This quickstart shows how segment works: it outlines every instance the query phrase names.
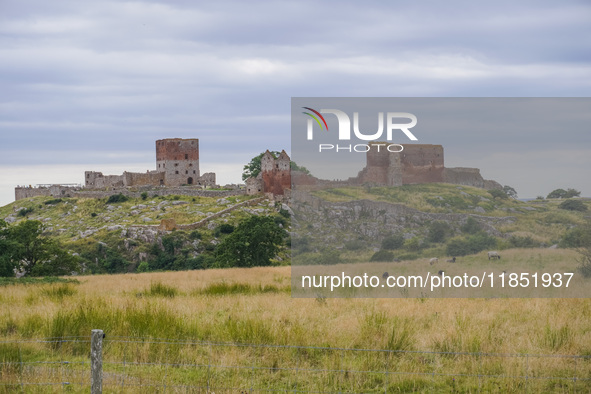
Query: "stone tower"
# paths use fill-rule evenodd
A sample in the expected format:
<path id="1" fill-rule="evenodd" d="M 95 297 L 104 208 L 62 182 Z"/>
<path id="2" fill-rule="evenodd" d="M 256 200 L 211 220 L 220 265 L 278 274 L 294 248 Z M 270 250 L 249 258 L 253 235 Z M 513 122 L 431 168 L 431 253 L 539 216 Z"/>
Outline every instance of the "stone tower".
<path id="1" fill-rule="evenodd" d="M 190 139 L 173 138 L 169 139 L 156 140 L 156 172 L 165 172 L 166 186 L 176 186 L 196 184 L 196 180 L 200 178 L 199 163 L 199 139 Z"/>

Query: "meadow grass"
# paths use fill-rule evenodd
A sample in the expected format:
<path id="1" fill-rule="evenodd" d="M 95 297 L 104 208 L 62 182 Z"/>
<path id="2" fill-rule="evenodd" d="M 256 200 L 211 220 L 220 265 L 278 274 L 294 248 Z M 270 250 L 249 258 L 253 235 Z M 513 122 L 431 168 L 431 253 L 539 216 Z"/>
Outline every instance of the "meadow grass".
<path id="1" fill-rule="evenodd" d="M 16 383 L 0 389 L 17 388 L 19 380 L 48 381 L 57 374 L 72 374 L 71 392 L 85 391 L 85 366 L 77 367 L 75 362 L 88 361 L 89 336 L 92 329 L 99 328 L 106 332 L 105 353 L 106 386 L 117 393 L 123 376 L 128 383 L 195 385 L 239 388 L 363 392 L 386 391 L 493 391 L 501 392 L 590 390 L 591 382 L 560 379 L 522 379 L 528 373 L 548 377 L 572 377 L 575 369 L 572 358 L 504 357 L 508 354 L 566 355 L 591 355 L 591 302 L 587 299 L 437 299 L 432 298 L 372 299 L 294 299 L 289 295 L 290 267 L 261 268 L 89 276 L 76 277 L 80 284 L 34 284 L 0 287 L 0 333 L 1 383 Z M 503 258 L 535 263 L 542 251 L 516 251 L 505 251 Z M 16 360 L 31 361 L 73 361 L 68 365 L 28 367 L 21 371 Z M 576 368 L 578 378 L 591 378 L 591 360 L 579 359 Z M 11 343 L 49 337 L 81 337 L 82 341 L 42 343 L 34 342 Z M 38 391 L 61 391 L 63 387 L 41 386 Z M 394 352 L 372 352 L 340 349 L 386 349 Z M 122 366 L 122 360 L 156 364 Z M 143 392 L 144 386 L 126 387 L 126 392 Z M 467 353 L 480 352 L 498 354 L 489 358 Z M 405 375 L 387 374 L 383 371 L 406 371 Z M 473 376 L 479 374 L 489 376 L 479 379 Z M 331 348 L 317 350 L 306 346 Z M 573 257 L 567 254 L 553 259 Z M 174 369 L 163 365 L 176 364 Z M 213 346 L 206 343 L 226 344 Z"/>

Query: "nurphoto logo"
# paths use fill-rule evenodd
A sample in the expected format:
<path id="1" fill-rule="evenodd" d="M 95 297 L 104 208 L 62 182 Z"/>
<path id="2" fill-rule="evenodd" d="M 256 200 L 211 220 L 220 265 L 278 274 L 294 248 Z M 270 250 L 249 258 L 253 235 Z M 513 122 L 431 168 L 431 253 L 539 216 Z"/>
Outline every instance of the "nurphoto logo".
<path id="1" fill-rule="evenodd" d="M 359 112 L 353 112 L 353 132 L 356 138 L 363 141 L 375 141 L 381 139 L 384 133 L 384 123 L 386 123 L 386 139 L 392 142 L 394 130 L 400 130 L 412 141 L 419 141 L 409 129 L 417 125 L 417 118 L 414 114 L 403 112 L 387 112 L 385 117 L 383 112 L 378 112 L 378 131 L 367 134 L 361 132 L 359 125 Z M 318 125 L 321 130 L 329 131 L 327 122 L 323 114 L 331 114 L 336 116 L 338 123 L 338 140 L 343 141 L 347 141 L 351 140 L 351 121 L 349 116 L 343 111 L 336 109 L 321 109 L 318 111 L 309 107 L 301 107 L 308 111 L 302 113 L 310 117 L 307 121 L 307 140 L 314 140 L 314 122 Z M 349 145 L 319 144 L 319 152 L 325 150 L 346 151 L 350 152 L 354 151 L 363 153 L 369 151 L 374 145 L 365 144 Z M 386 147 L 390 152 L 399 152 L 403 150 L 402 145 L 394 144 L 391 144 Z M 402 119 L 410 120 L 410 122 L 400 123 Z"/>

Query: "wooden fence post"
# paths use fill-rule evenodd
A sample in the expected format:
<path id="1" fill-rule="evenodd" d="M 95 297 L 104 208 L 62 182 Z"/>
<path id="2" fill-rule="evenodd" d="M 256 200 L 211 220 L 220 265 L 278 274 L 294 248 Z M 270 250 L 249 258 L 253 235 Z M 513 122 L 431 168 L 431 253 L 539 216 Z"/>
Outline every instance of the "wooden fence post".
<path id="1" fill-rule="evenodd" d="M 101 329 L 93 329 L 91 336 L 91 394 L 102 394 L 102 383 L 103 373 L 102 366 L 103 362 L 102 357 L 102 352 L 104 333 Z"/>

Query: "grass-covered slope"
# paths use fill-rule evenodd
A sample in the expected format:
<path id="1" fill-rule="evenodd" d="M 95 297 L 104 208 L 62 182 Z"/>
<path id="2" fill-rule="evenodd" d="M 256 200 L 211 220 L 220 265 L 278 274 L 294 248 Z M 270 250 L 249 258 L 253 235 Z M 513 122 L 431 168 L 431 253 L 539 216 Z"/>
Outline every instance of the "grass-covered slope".
<path id="1" fill-rule="evenodd" d="M 299 220 L 294 240 L 295 250 L 311 254 L 309 260 L 328 264 L 347 259 L 367 260 L 373 257 L 375 252 L 386 249 L 380 261 L 412 259 L 423 256 L 438 256 L 469 255 L 487 249 L 569 247 L 583 247 L 580 231 L 590 219 L 589 200 L 576 199 L 586 211 L 564 209 L 564 200 L 558 199 L 522 201 L 502 196 L 494 196 L 487 190 L 465 186 L 446 184 L 423 184 L 398 187 L 348 187 L 313 191 L 312 195 L 320 201 L 314 204 L 304 201 L 301 210 L 296 209 L 296 216 Z M 327 245 L 337 250 L 339 256 L 331 255 L 325 250 Z"/>
<path id="2" fill-rule="evenodd" d="M 18 201 L 0 208 L 0 218 L 14 226 L 25 220 L 36 220 L 43 223 L 46 235 L 57 239 L 68 249 L 78 254 L 82 260 L 84 272 L 104 273 L 205 268 L 213 266 L 216 246 L 244 220 L 254 215 L 271 216 L 284 228 L 288 225 L 280 206 L 266 200 L 259 201 L 252 205 L 239 206 L 235 209 L 227 209 L 255 198 L 251 196 L 204 197 L 180 196 L 176 195 L 141 198 L 114 198 L 90 199 L 37 197 Z M 205 221 L 201 227 L 191 230 L 164 231 L 158 228 L 162 221 L 171 219 L 180 226 Z M 284 245 L 276 263 L 286 262 Z M 209 217 L 224 210 L 229 210 L 219 216 Z"/>

